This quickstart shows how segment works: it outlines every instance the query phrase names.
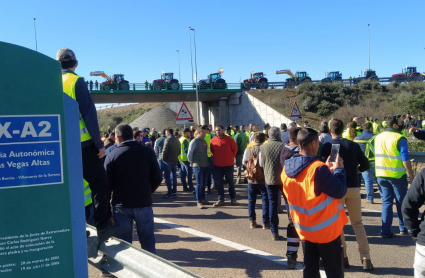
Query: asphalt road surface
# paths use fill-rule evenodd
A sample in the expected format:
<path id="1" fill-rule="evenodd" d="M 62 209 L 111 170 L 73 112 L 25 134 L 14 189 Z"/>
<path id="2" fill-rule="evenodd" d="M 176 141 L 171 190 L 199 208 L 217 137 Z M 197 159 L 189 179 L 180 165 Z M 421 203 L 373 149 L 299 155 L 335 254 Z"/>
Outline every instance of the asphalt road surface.
<path id="1" fill-rule="evenodd" d="M 247 184 L 236 185 L 237 196 L 240 206 L 232 206 L 226 188 L 226 206 L 218 208 L 210 206 L 202 210 L 197 208 L 195 197 L 192 193 L 183 192 L 180 183 L 178 187 L 178 197 L 174 199 L 161 199 L 166 192 L 166 186 L 162 184 L 153 196 L 154 202 L 155 228 L 157 255 L 166 259 L 203 277 L 250 277 L 254 278 L 265 277 L 302 277 L 302 263 L 297 264 L 297 270 L 288 270 L 286 266 L 286 228 L 288 221 L 286 213 L 279 214 L 280 225 L 279 232 L 282 238 L 280 241 L 272 241 L 270 230 L 252 229 L 249 226 L 247 203 Z M 377 192 L 375 198 L 375 204 L 367 204 L 362 198 L 363 220 L 370 245 L 372 261 L 375 267 L 374 272 L 363 272 L 353 229 L 349 223 L 344 228 L 348 249 L 348 255 L 351 267 L 346 270 L 345 277 L 413 277 L 414 241 L 408 236 L 398 236 L 398 219 L 394 217 L 392 230 L 395 235 L 390 239 L 384 239 L 380 238 L 381 212 L 381 201 Z M 261 225 L 261 197 L 258 196 L 256 209 L 257 217 L 257 223 Z M 89 264 L 89 277 L 101 277 L 100 271 Z M 213 202 L 217 200 L 217 192 L 213 191 L 211 195 L 206 195 L 206 200 Z M 300 247 L 298 261 L 303 262 L 303 253 Z M 133 244 L 140 246 L 135 233 Z M 322 270 L 322 277 L 327 277 Z"/>

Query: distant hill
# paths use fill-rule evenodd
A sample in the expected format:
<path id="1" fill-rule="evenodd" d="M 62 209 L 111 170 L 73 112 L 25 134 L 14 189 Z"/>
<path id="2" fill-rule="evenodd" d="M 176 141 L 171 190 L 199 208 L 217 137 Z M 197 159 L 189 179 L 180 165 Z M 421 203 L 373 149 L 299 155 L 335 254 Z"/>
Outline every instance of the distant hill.
<path id="1" fill-rule="evenodd" d="M 97 111 L 100 130 L 104 132 L 108 130 L 109 125 L 112 131 L 115 127 L 115 126 L 121 123 L 130 123 L 145 113 L 149 111 L 154 108 L 164 104 L 165 103 L 139 103 L 139 104 L 124 106 L 113 108 L 99 110 Z"/>

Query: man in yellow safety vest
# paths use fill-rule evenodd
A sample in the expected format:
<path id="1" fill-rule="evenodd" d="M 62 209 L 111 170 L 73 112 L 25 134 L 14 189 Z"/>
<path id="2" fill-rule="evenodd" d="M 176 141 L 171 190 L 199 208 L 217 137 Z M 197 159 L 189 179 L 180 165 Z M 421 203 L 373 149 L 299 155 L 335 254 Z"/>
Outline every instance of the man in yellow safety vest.
<path id="1" fill-rule="evenodd" d="M 391 231 L 393 216 L 393 200 L 396 199 L 396 205 L 399 223 L 400 235 L 408 235 L 407 229 L 405 228 L 402 216 L 401 205 L 407 192 L 408 183 L 406 170 L 411 183 L 414 178 L 408 152 L 407 139 L 401 133 L 403 128 L 403 124 L 401 116 L 387 117 L 388 127 L 383 132 L 376 136 L 375 141 L 375 173 L 381 190 L 382 206 L 382 218 L 381 237 L 386 238 L 390 238 L 394 235 Z"/>
<path id="2" fill-rule="evenodd" d="M 70 48 L 62 48 L 57 52 L 56 59 L 61 63 L 62 71 L 63 89 L 66 94 L 78 102 L 79 108 L 79 132 L 81 141 L 83 174 L 83 178 L 88 182 L 93 195 L 95 225 L 97 229 L 98 237 L 99 241 L 105 241 L 112 236 L 117 236 L 125 230 L 121 229 L 112 226 L 110 222 L 111 217 L 110 200 L 110 193 L 108 189 L 108 182 L 105 170 L 101 159 L 105 156 L 105 150 L 104 145 L 100 137 L 100 133 L 97 118 L 96 109 L 83 77 L 78 76 L 75 71 L 78 65 L 75 53 Z"/>

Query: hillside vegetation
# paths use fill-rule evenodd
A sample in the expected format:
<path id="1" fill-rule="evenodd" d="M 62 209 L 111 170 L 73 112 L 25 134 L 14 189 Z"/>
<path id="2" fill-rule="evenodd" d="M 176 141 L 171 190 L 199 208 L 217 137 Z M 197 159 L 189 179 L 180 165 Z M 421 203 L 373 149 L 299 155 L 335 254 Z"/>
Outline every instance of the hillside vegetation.
<path id="1" fill-rule="evenodd" d="M 303 114 L 303 120 L 308 120 L 312 126 L 318 127 L 322 120 L 327 120 L 333 117 L 340 119 L 345 123 L 351 120 L 352 116 L 359 116 L 363 117 L 370 116 L 378 118 L 380 123 L 384 116 L 391 115 L 410 113 L 415 116 L 418 114 L 425 113 L 425 83 L 416 82 L 412 82 L 405 84 L 401 84 L 394 82 L 389 85 L 381 85 L 377 82 L 366 80 L 355 86 L 348 87 L 344 87 L 342 83 L 306 83 L 299 85 L 296 89 L 252 90 L 249 93 L 284 115 L 289 116 L 294 102 L 296 101 Z"/>
<path id="2" fill-rule="evenodd" d="M 129 123 L 133 121 L 139 117 L 143 114 L 158 106 L 164 103 L 140 103 L 138 104 L 118 107 L 100 110 L 97 111 L 100 130 L 103 132 L 107 131 L 109 125 L 112 131 L 118 124 L 123 123 Z"/>

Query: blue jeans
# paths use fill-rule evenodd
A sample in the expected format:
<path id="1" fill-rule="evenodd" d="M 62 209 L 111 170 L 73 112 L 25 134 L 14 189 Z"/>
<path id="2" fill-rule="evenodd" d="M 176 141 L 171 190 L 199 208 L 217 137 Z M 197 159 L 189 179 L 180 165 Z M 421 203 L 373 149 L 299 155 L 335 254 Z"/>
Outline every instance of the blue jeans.
<path id="1" fill-rule="evenodd" d="M 278 234 L 278 226 L 279 222 L 278 213 L 278 202 L 280 187 L 280 185 L 267 185 L 266 183 L 265 188 L 266 186 L 269 202 L 269 206 L 270 224 L 270 228 L 273 235 Z"/>
<path id="2" fill-rule="evenodd" d="M 136 222 L 137 233 L 142 249 L 143 249 L 156 255 L 155 241 L 154 228 L 154 220 L 152 206 L 141 208 L 132 208 L 114 207 L 113 214 L 114 222 L 117 227 L 129 227 L 128 231 L 129 232 L 119 238 L 131 244 L 133 237 L 133 221 Z"/>
<path id="3" fill-rule="evenodd" d="M 228 184 L 229 188 L 229 194 L 231 199 L 235 199 L 236 198 L 236 194 L 235 187 L 233 181 L 233 176 L 234 166 L 232 165 L 233 166 L 229 166 L 223 167 L 213 166 L 213 173 L 218 194 L 218 201 L 224 201 L 224 193 L 223 176 L 225 176 L 225 178 Z"/>
<path id="4" fill-rule="evenodd" d="M 396 207 L 398 216 L 400 232 L 408 231 L 404 225 L 402 216 L 401 205 L 406 194 L 408 185 L 407 178 L 406 174 L 399 179 L 393 178 L 388 178 L 378 177 L 377 180 L 380 189 L 382 201 L 382 224 L 381 233 L 384 235 L 389 235 L 391 232 L 391 228 L 393 217 L 393 203 L 394 197 L 396 200 Z"/>
<path id="5" fill-rule="evenodd" d="M 266 188 L 264 184 L 251 184 L 248 179 L 248 206 L 249 220 L 256 220 L 255 206 L 258 192 L 261 192 L 262 200 L 262 207 L 263 217 L 262 215 L 263 224 L 266 224 L 270 222 L 269 211 L 269 205 L 268 196 Z"/>
<path id="6" fill-rule="evenodd" d="M 162 180 L 164 178 L 163 174 L 165 171 L 166 166 L 165 165 L 162 160 L 158 160 L 159 169 L 160 169 L 161 176 Z"/>
<path id="7" fill-rule="evenodd" d="M 211 188 L 211 183 L 214 188 L 215 186 L 215 181 L 213 175 L 213 157 L 211 156 L 212 157 L 208 157 L 209 163 L 207 178 L 207 184 L 210 191 Z"/>
<path id="8" fill-rule="evenodd" d="M 375 169 L 376 168 L 372 167 L 371 168 L 361 173 L 363 178 L 365 182 L 366 198 L 369 201 L 373 201 L 374 197 L 373 182 L 374 184 L 374 175 Z"/>
<path id="9" fill-rule="evenodd" d="M 176 162 L 169 162 L 163 161 L 164 169 L 164 174 L 165 182 L 167 186 L 168 192 L 167 194 L 170 195 L 173 193 L 175 194 L 177 189 L 177 185 L 176 166 Z M 171 182 L 171 178 L 172 180 L 172 185 Z"/>
<path id="10" fill-rule="evenodd" d="M 193 170 L 188 161 L 180 161 L 180 165 L 181 165 L 179 172 L 179 175 L 184 189 L 187 189 L 189 184 L 189 188 L 192 189 L 193 187 L 193 183 L 192 178 Z M 186 178 L 187 176 L 187 180 L 186 182 Z"/>
<path id="11" fill-rule="evenodd" d="M 198 203 L 201 203 L 205 198 L 205 181 L 207 177 L 208 169 L 208 167 L 193 167 L 193 170 L 195 174 L 196 180 L 196 198 Z"/>

